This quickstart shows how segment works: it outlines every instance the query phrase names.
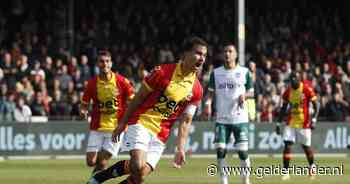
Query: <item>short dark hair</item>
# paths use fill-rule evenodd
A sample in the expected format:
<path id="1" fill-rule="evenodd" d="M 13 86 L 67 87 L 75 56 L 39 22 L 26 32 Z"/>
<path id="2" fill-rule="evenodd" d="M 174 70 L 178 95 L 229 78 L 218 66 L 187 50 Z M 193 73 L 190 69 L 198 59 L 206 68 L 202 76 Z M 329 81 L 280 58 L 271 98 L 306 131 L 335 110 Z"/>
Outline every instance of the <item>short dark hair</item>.
<path id="1" fill-rule="evenodd" d="M 195 45 L 199 45 L 203 46 L 208 47 L 208 46 L 207 42 L 206 42 L 202 39 L 198 37 L 194 36 L 195 37 L 191 37 L 185 40 L 183 46 L 183 50 L 184 52 L 189 51 L 193 49 Z"/>
<path id="2" fill-rule="evenodd" d="M 234 42 L 230 40 L 226 40 L 225 42 L 224 40 L 223 47 L 224 47 L 232 45 L 232 46 L 236 47 Z"/>
<path id="3" fill-rule="evenodd" d="M 110 52 L 107 50 L 101 50 L 98 52 L 98 56 L 107 56 L 111 57 L 112 56 Z"/>

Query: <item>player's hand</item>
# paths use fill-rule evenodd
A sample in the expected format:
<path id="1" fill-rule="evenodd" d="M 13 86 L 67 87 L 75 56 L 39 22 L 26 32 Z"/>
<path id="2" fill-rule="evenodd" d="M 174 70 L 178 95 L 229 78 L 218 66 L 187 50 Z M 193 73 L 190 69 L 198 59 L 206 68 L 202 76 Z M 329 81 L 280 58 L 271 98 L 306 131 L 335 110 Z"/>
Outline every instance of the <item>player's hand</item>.
<path id="1" fill-rule="evenodd" d="M 88 113 L 87 109 L 80 109 L 80 112 L 79 112 L 81 119 L 86 120 L 88 117 Z"/>
<path id="2" fill-rule="evenodd" d="M 173 162 L 173 166 L 176 168 L 181 168 L 185 163 L 185 151 L 183 150 L 178 150 L 177 152 L 176 150 L 175 157 Z"/>
<path id="3" fill-rule="evenodd" d="M 245 95 L 240 95 L 238 99 L 238 108 L 243 108 L 244 106 L 245 99 Z"/>
<path id="4" fill-rule="evenodd" d="M 120 136 L 125 129 L 127 127 L 119 124 L 118 127 L 115 128 L 112 133 L 112 141 L 116 143 L 121 141 L 120 138 Z"/>
<path id="5" fill-rule="evenodd" d="M 280 125 L 276 125 L 275 131 L 277 135 L 281 135 L 281 129 Z"/>
<path id="6" fill-rule="evenodd" d="M 311 119 L 311 128 L 310 126 L 311 130 L 314 130 L 316 128 L 317 118 L 316 119 L 315 117 Z"/>

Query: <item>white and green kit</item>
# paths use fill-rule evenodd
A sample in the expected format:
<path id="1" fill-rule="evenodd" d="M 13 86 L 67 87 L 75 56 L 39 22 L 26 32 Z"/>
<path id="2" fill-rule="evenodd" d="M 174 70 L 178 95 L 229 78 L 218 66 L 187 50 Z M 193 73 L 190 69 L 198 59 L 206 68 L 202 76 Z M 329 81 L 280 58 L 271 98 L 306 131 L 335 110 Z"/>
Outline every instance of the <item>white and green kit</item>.
<path id="1" fill-rule="evenodd" d="M 248 139 L 248 110 L 246 105 L 244 104 L 240 106 L 239 103 L 239 96 L 244 94 L 249 91 L 253 91 L 252 79 L 249 70 L 245 67 L 237 65 L 234 69 L 229 69 L 224 66 L 219 67 L 214 70 L 210 77 L 209 86 L 209 91 L 214 91 L 215 97 L 216 120 L 215 139 L 215 143 L 217 148 L 226 148 L 226 145 L 229 141 L 230 135 L 233 133 L 235 140 L 236 145 L 245 142 L 247 147 Z"/>

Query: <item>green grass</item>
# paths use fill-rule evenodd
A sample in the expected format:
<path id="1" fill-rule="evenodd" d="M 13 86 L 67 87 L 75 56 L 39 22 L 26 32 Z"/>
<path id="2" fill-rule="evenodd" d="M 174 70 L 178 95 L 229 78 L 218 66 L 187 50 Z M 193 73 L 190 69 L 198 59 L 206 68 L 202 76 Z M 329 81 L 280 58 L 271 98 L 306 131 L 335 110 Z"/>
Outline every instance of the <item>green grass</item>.
<path id="1" fill-rule="evenodd" d="M 84 184 L 89 176 L 91 171 L 91 169 L 85 166 L 84 160 L 6 160 L 0 163 L 0 183 L 3 184 Z M 165 184 L 191 184 L 195 183 L 202 184 L 211 184 L 218 183 L 218 176 L 208 176 L 206 168 L 210 163 L 216 163 L 215 159 L 210 159 L 188 158 L 187 163 L 183 169 L 175 169 L 170 166 L 171 159 L 162 159 L 159 164 L 159 167 L 147 178 L 145 183 L 150 184 Z M 283 183 L 290 184 L 294 183 L 313 184 L 327 184 L 331 183 L 342 184 L 348 184 L 350 180 L 350 158 L 317 158 L 317 163 L 322 166 L 344 166 L 344 175 L 332 176 L 318 176 L 315 180 L 311 180 L 306 176 L 292 176 L 291 180 Z M 265 158 L 253 158 L 252 163 L 254 167 L 264 166 L 279 165 L 281 159 Z M 252 183 L 271 184 L 277 184 L 282 183 L 279 176 L 267 176 L 262 179 L 258 179 L 256 176 L 252 176 Z M 306 166 L 306 161 L 302 158 L 297 158 L 291 162 L 299 166 Z M 238 176 L 230 176 L 230 183 L 240 183 Z M 232 166 L 237 166 L 238 162 L 237 159 L 231 158 L 228 163 Z M 118 183 L 122 178 L 118 178 L 105 183 L 109 184 Z"/>

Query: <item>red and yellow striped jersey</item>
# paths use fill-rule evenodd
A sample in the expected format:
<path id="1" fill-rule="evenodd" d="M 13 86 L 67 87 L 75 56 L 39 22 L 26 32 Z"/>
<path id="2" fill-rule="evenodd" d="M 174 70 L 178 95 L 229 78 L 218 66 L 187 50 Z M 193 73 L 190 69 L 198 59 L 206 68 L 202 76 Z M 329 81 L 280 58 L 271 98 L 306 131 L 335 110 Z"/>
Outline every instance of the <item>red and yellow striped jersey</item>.
<path id="1" fill-rule="evenodd" d="M 288 102 L 290 107 L 288 113 L 288 117 L 287 124 L 292 127 L 295 128 L 310 128 L 311 123 L 310 121 L 309 106 L 310 102 L 316 100 L 316 95 L 313 89 L 306 83 L 302 82 L 297 90 L 290 87 L 285 91 L 283 95 L 283 99 Z"/>
<path id="2" fill-rule="evenodd" d="M 90 129 L 93 130 L 110 132 L 113 131 L 117 124 L 119 119 L 120 119 L 126 110 L 127 100 L 132 98 L 134 95 L 134 91 L 132 86 L 128 80 L 119 74 L 113 73 L 112 78 L 108 81 L 102 81 L 97 75 L 89 80 L 83 94 L 82 103 L 89 104 L 91 99 L 93 102 L 93 107 L 91 116 Z"/>
<path id="3" fill-rule="evenodd" d="M 129 125 L 138 123 L 142 125 L 158 137 L 158 139 L 165 143 L 169 136 L 171 128 L 177 118 L 184 110 L 190 104 L 198 105 L 203 94 L 203 90 L 197 78 L 195 73 L 184 76 L 181 71 L 181 63 L 176 64 L 165 64 L 157 67 L 147 76 L 143 82 L 148 89 L 152 91 L 146 99 L 132 115 L 129 119 Z"/>

